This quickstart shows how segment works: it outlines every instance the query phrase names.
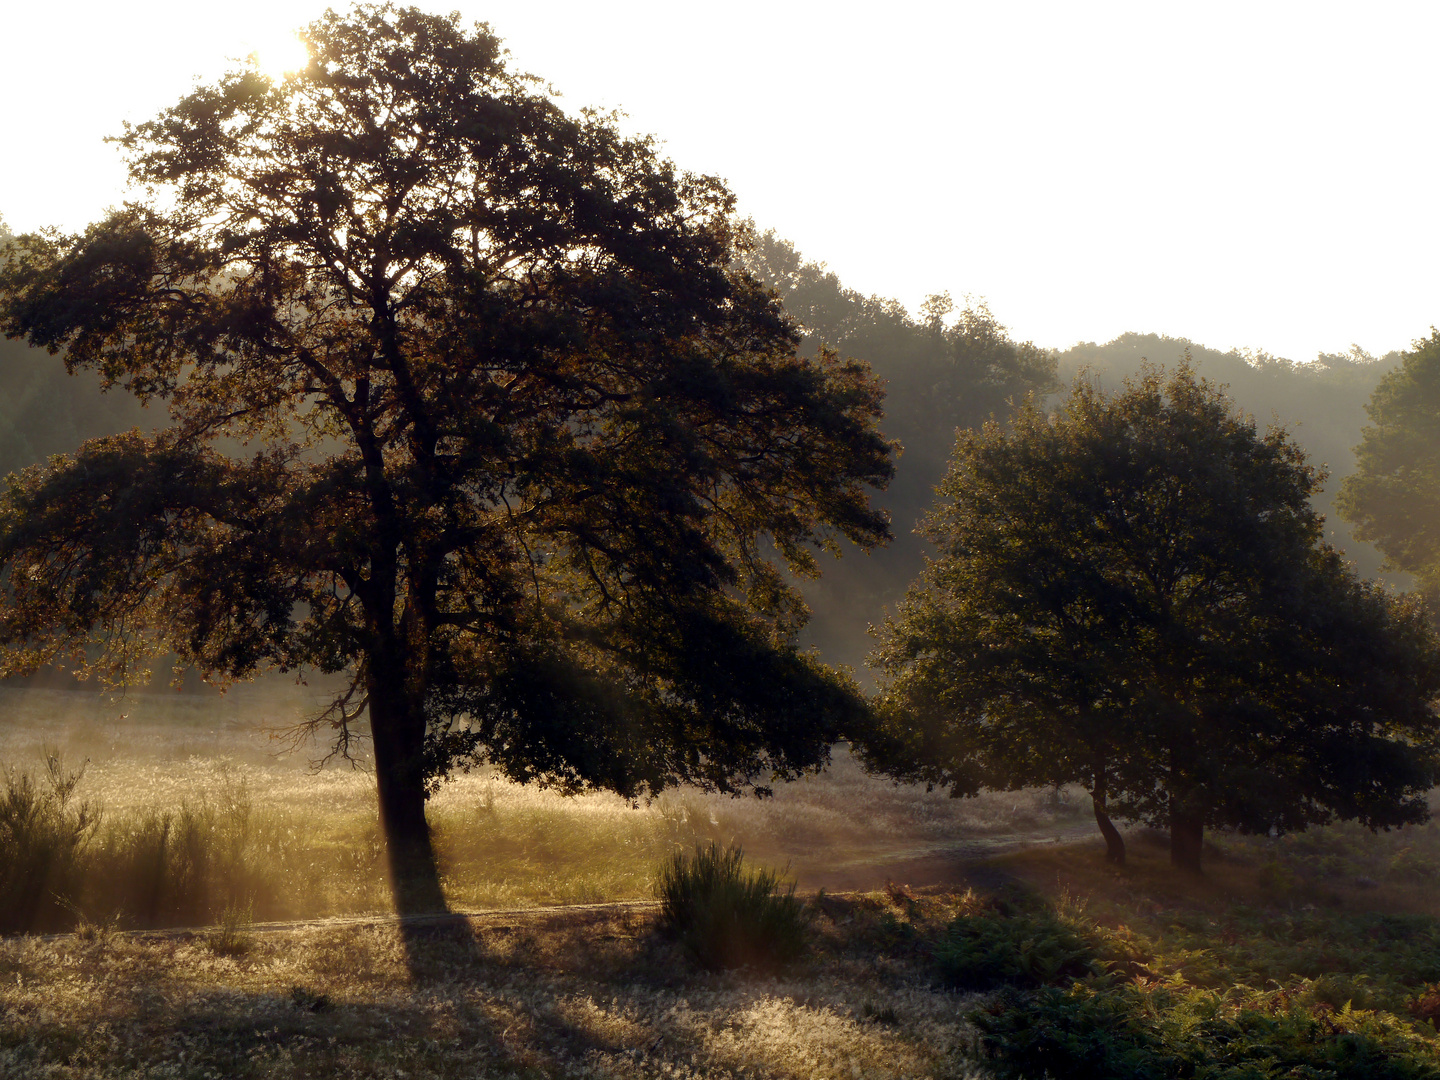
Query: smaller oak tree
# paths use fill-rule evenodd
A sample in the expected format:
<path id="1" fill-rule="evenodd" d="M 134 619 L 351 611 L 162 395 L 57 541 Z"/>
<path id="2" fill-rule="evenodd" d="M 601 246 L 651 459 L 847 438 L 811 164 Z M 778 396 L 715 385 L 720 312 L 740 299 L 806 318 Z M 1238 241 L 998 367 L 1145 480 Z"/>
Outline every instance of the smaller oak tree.
<path id="1" fill-rule="evenodd" d="M 859 747 L 873 769 L 949 787 L 955 796 L 1042 783 L 1079 783 L 1088 788 L 1111 861 L 1124 862 L 1124 846 L 1111 815 L 1170 827 L 1173 863 L 1198 872 L 1203 829 L 1291 830 L 1341 817 L 1379 828 L 1424 819 L 1437 764 L 1438 645 L 1418 602 L 1359 579 L 1321 538 L 1323 521 L 1310 502 L 1324 478 L 1280 427 L 1262 434 L 1214 387 L 1183 366 L 1168 378 L 1150 366 L 1112 398 L 1081 377 L 1061 411 L 1047 416 L 1032 399 L 1008 429 L 994 423 L 963 434 L 924 531 L 940 551 L 883 629 L 873 662 L 884 671 L 880 725 Z"/>

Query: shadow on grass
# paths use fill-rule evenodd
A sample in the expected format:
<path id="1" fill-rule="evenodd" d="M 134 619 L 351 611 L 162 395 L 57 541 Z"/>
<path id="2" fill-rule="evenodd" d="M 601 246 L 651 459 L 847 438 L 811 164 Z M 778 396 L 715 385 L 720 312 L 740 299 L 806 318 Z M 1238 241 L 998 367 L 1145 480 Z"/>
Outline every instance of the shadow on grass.
<path id="1" fill-rule="evenodd" d="M 184 1062 L 186 1075 L 330 1077 L 335 1075 L 552 1076 L 560 1063 L 592 1055 L 645 1055 L 660 1047 L 665 1032 L 644 1017 L 597 1015 L 589 997 L 573 993 L 575 970 L 597 977 L 595 994 L 608 994 L 693 973 L 648 931 L 648 920 L 610 915 L 578 920 L 559 911 L 479 924 L 456 914 L 409 920 L 391 929 L 313 931 L 298 965 L 276 941 L 254 933 L 248 947 L 232 955 L 216 953 L 209 934 L 123 935 L 82 945 L 66 968 L 113 981 L 117 990 L 80 1025 L 60 1021 L 51 995 L 0 1013 L 0 1047 L 7 1047 L 0 1072 L 19 1077 L 51 1075 L 54 1070 L 87 1067 L 97 1061 L 141 1063 Z M 27 984 L 52 947 L 32 938 L 23 967 Z"/>

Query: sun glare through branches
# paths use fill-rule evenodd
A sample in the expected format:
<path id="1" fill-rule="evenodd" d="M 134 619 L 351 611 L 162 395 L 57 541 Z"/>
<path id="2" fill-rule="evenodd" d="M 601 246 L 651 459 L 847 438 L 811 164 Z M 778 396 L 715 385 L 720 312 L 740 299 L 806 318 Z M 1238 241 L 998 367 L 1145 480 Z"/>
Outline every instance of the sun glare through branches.
<path id="1" fill-rule="evenodd" d="M 263 75 L 277 82 L 303 69 L 309 60 L 309 50 L 304 40 L 292 29 L 285 29 L 276 27 L 254 34 L 250 37 L 248 58 Z"/>

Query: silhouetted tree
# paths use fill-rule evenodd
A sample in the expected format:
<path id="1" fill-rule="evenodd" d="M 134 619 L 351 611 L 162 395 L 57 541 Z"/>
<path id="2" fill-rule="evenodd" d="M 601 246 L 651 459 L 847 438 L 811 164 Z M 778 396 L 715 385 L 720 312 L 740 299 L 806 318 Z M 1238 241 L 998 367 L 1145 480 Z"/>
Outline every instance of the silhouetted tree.
<path id="1" fill-rule="evenodd" d="M 20 236 L 0 274 L 2 328 L 171 410 L 170 428 L 90 441 L 72 457 L 12 478 L 0 508 L 1 632 L 6 673 L 70 657 L 116 680 L 166 650 L 215 677 L 242 678 L 266 667 L 346 673 L 348 687 L 317 720 L 344 754 L 367 718 L 397 906 L 414 911 L 443 905 L 424 809 L 427 788 L 458 762 L 488 762 L 516 780 L 641 796 L 684 781 L 731 792 L 816 767 L 865 704 L 853 688 L 793 645 L 807 613 L 776 563 L 803 577 L 818 571 L 813 549 L 843 537 L 865 548 L 887 539 L 886 519 L 866 499 L 891 476 L 890 447 L 876 429 L 882 394 L 864 365 L 796 355 L 797 334 L 772 296 L 739 268 L 731 195 L 718 180 L 678 172 L 646 141 L 621 138 L 609 116 L 564 114 L 533 80 L 506 71 L 498 41 L 486 29 L 387 5 L 325 16 L 308 28 L 309 66 L 279 84 L 243 69 L 195 92 L 121 138 L 135 182 L 158 193 L 75 235 Z"/>
<path id="2" fill-rule="evenodd" d="M 1198 871 L 1204 826 L 1290 830 L 1342 816 L 1375 827 L 1422 820 L 1437 767 L 1437 717 L 1432 703 L 1440 684 L 1440 653 L 1419 604 L 1358 579 L 1321 539 L 1322 522 L 1309 501 L 1323 478 L 1281 428 L 1262 434 L 1214 387 L 1183 366 L 1167 379 L 1150 367 L 1110 398 L 1082 377 L 1059 412 L 1049 416 L 1032 401 L 1009 427 L 963 432 L 926 531 L 939 552 L 884 630 L 873 662 L 883 670 L 882 725 L 861 747 L 870 765 L 891 775 L 948 786 L 955 793 L 1075 781 L 1089 789 L 1111 861 L 1124 861 L 1124 847 L 1112 815 L 1170 827 L 1174 863 Z"/>
<path id="3" fill-rule="evenodd" d="M 1337 504 L 1342 514 L 1356 525 L 1356 536 L 1374 543 L 1385 556 L 1387 568 L 1413 573 L 1433 609 L 1440 618 L 1440 331 L 1432 330 L 1430 338 L 1416 341 L 1411 351 L 1401 355 L 1399 365 L 1380 381 L 1366 407 L 1371 423 L 1363 429 L 1361 442 L 1355 449 L 1358 470 L 1343 483 Z"/>

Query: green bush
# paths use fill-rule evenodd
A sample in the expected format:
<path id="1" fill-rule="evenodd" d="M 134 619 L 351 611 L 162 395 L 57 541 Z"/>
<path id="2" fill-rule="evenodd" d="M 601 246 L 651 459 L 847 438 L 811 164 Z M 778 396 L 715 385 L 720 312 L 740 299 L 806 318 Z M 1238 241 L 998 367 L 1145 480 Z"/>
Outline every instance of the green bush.
<path id="1" fill-rule="evenodd" d="M 942 980 L 956 988 L 983 991 L 1004 985 L 1025 987 L 1047 985 L 1101 971 L 1094 942 L 1047 912 L 1005 917 L 996 913 L 962 917 L 951 923 L 935 954 Z"/>
<path id="2" fill-rule="evenodd" d="M 1001 1080 L 1050 1076 L 1078 1080 L 1167 1080 L 1181 1076 L 1217 1080 L 1261 1080 L 1287 1078 L 1322 1080 L 1433 1080 L 1440 1075 L 1433 1046 L 1393 1015 L 1360 1011 L 1314 1012 L 1291 1000 L 1285 992 L 1263 993 L 1240 987 L 1226 993 L 1184 986 L 1124 983 L 1102 978 L 1073 983 L 1067 990 L 1048 987 L 1027 993 L 1008 992 L 970 1016 L 993 1074 Z"/>
<path id="3" fill-rule="evenodd" d="M 1292 892 L 1296 884 L 1295 873 L 1287 866 L 1273 859 L 1261 867 L 1257 874 L 1257 882 L 1263 890 L 1283 896 Z"/>
<path id="4" fill-rule="evenodd" d="M 1257 986 L 1270 982 L 1285 983 L 1295 978 L 1314 979 L 1333 974 L 1368 974 L 1402 997 L 1401 988 L 1440 981 L 1440 923 L 1432 916 L 1370 913 L 1292 912 L 1236 908 L 1220 924 L 1186 929 L 1173 922 L 1154 946 L 1165 958 L 1163 966 L 1181 969 L 1188 982 L 1218 987 L 1240 983 Z M 1197 965 L 1202 954 L 1211 958 L 1215 970 L 1203 979 Z"/>
<path id="5" fill-rule="evenodd" d="M 1002 989 L 970 1016 L 996 1078 L 1063 1077 L 1078 1080 L 1144 1080 L 1177 1077 L 1201 1080 L 1363 1080 L 1440 1080 L 1440 1062 L 1432 1036 L 1428 977 L 1440 955 L 1440 931 L 1429 916 L 1291 914 L 1236 908 L 1221 923 L 1201 912 L 1172 914 L 1153 940 L 1045 911 L 1023 912 L 1008 918 L 990 912 L 955 921 L 935 954 L 949 982 L 971 989 Z"/>
<path id="6" fill-rule="evenodd" d="M 695 848 L 692 856 L 678 851 L 661 866 L 655 889 L 662 906 L 662 920 L 702 965 L 713 970 L 741 967 L 775 971 L 803 954 L 812 914 L 794 895 L 793 882 L 781 892 L 778 874 L 769 870 L 746 870 L 741 849 L 733 845 L 722 850 L 713 843 Z"/>

